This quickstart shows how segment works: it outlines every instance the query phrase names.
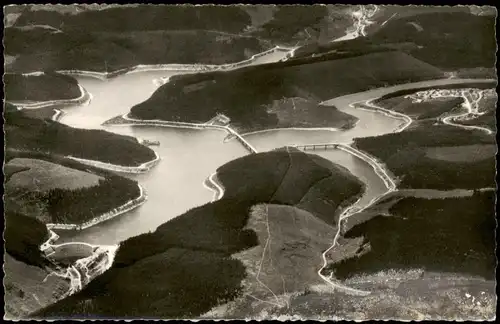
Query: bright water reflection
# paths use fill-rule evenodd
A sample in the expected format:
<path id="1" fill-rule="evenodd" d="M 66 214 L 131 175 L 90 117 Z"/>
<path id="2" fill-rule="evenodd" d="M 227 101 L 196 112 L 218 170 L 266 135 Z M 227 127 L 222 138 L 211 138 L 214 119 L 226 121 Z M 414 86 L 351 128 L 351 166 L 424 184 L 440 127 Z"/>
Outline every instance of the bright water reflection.
<path id="1" fill-rule="evenodd" d="M 78 128 L 99 128 L 126 135 L 160 141 L 161 145 L 154 148 L 163 160 L 147 174 L 133 175 L 125 175 L 137 180 L 145 189 L 149 197 L 145 204 L 134 210 L 81 232 L 61 233 L 61 241 L 81 241 L 97 244 L 114 244 L 133 236 L 153 230 L 161 224 L 181 214 L 189 209 L 209 202 L 213 194 L 203 186 L 203 181 L 220 166 L 236 158 L 246 155 L 247 151 L 235 140 L 224 142 L 225 133 L 220 131 L 136 126 L 101 126 L 102 122 L 117 115 L 127 113 L 132 106 L 147 99 L 157 87 L 152 80 L 173 75 L 173 72 L 154 71 L 156 72 L 142 72 L 124 75 L 105 81 L 84 77 L 77 78 L 83 87 L 92 94 L 93 98 L 88 106 L 71 107 L 67 108 L 61 122 Z M 401 121 L 378 113 L 351 108 L 347 104 L 352 98 L 334 101 L 336 107 L 357 117 L 359 121 L 355 128 L 345 131 L 280 130 L 254 134 L 245 136 L 259 151 L 265 151 L 286 145 L 335 142 L 350 143 L 354 137 L 371 136 L 390 132 L 400 125 Z M 362 200 L 367 202 L 386 191 L 382 181 L 368 164 L 343 151 L 330 151 L 314 152 L 345 167 L 367 184 L 367 191 Z"/>
<path id="2" fill-rule="evenodd" d="M 146 99 L 156 89 L 152 81 L 156 77 L 165 75 L 165 73 L 149 72 L 126 75 L 107 81 L 79 77 L 79 82 L 94 96 L 89 106 L 69 107 L 61 122 L 80 128 L 101 128 L 121 134 L 160 141 L 161 145 L 152 147 L 161 157 L 161 162 L 147 173 L 136 175 L 124 174 L 125 176 L 136 179 L 144 188 L 149 196 L 147 202 L 138 208 L 108 221 L 79 232 L 66 233 L 60 232 L 62 242 L 75 240 L 98 244 L 113 244 L 145 232 L 154 230 L 158 226 L 192 208 L 210 201 L 213 194 L 203 186 L 203 181 L 221 165 L 248 153 L 237 141 L 223 142 L 226 133 L 222 131 L 148 127 L 142 126 L 99 126 L 102 122 L 114 116 L 128 112 L 132 106 Z"/>

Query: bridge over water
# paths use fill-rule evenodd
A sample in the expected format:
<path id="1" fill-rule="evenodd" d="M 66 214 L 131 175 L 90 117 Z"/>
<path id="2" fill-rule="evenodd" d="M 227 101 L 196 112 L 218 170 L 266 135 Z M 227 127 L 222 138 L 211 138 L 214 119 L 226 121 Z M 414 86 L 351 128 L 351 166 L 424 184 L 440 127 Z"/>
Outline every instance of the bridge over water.
<path id="1" fill-rule="evenodd" d="M 234 130 L 228 126 L 225 126 L 224 129 L 232 135 L 235 136 L 238 141 L 251 153 L 258 153 L 258 151 L 247 141 L 240 135 Z"/>
<path id="2" fill-rule="evenodd" d="M 322 150 L 337 149 L 345 151 L 351 154 L 368 163 L 374 170 L 377 175 L 382 179 L 388 190 L 392 191 L 396 189 L 396 184 L 395 182 L 388 173 L 388 172 L 383 165 L 373 157 L 364 152 L 358 150 L 349 145 L 340 143 L 318 143 L 314 144 L 292 145 L 291 146 L 304 151 L 309 150 Z"/>
<path id="3" fill-rule="evenodd" d="M 337 143 L 321 143 L 317 144 L 311 144 L 295 145 L 291 145 L 291 146 L 301 150 L 321 150 L 338 149 L 341 144 Z"/>
<path id="4" fill-rule="evenodd" d="M 228 126 L 215 125 L 210 123 L 199 123 L 179 122 L 175 121 L 155 120 L 146 120 L 136 119 L 128 117 L 128 114 L 124 114 L 115 121 L 113 119 L 109 120 L 111 125 L 115 124 L 120 125 L 131 123 L 135 125 L 146 125 L 153 126 L 174 127 L 183 128 L 206 129 L 216 129 L 223 130 L 233 136 L 251 153 L 258 153 L 258 151 L 247 141 L 239 134 L 235 130 Z"/>

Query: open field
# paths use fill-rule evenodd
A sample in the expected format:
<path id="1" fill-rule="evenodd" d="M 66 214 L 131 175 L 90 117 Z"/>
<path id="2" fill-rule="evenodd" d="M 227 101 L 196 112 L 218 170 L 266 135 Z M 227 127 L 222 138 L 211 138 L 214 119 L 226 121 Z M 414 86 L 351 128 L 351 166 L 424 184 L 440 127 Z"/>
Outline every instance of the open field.
<path id="1" fill-rule="evenodd" d="M 20 172 L 29 170 L 29 167 L 27 167 L 16 165 L 9 165 L 8 163 L 4 163 L 3 169 L 4 175 L 4 184 L 8 182 L 13 175 Z"/>
<path id="2" fill-rule="evenodd" d="M 272 104 L 267 106 L 267 113 L 276 114 L 278 121 L 277 128 L 297 127 L 329 127 L 339 129 L 348 129 L 352 127 L 358 119 L 353 116 L 340 111 L 330 106 L 319 105 L 320 100 L 306 99 L 300 97 L 284 98 L 281 100 L 274 100 Z"/>
<path id="3" fill-rule="evenodd" d="M 381 101 L 377 101 L 377 105 L 381 106 L 388 109 L 408 115 L 414 120 L 418 120 L 436 118 L 453 110 L 454 109 L 460 109 L 460 106 L 463 102 L 463 98 L 456 97 L 454 98 L 443 98 L 428 100 L 417 103 L 411 101 L 413 99 L 401 97 L 393 97 L 395 98 L 386 99 Z"/>
<path id="4" fill-rule="evenodd" d="M 492 144 L 488 145 L 475 144 L 473 145 L 458 146 L 444 147 L 432 147 L 426 149 L 426 156 L 430 158 L 444 161 L 455 162 L 468 162 L 472 163 L 486 159 L 490 159 L 494 157 L 497 151 L 497 145 Z"/>
<path id="5" fill-rule="evenodd" d="M 371 295 L 363 297 L 347 295 L 340 292 L 329 293 L 318 288 L 306 294 L 290 297 L 290 308 L 286 307 L 256 314 L 258 319 L 266 318 L 283 315 L 283 319 L 291 318 L 290 314 L 301 314 L 297 318 L 306 317 L 312 319 L 331 320 L 334 313 L 333 319 L 354 320 L 402 320 L 406 321 L 417 320 L 494 320 L 496 305 L 495 282 L 471 276 L 465 276 L 452 273 L 436 273 L 411 270 L 409 271 L 385 271 L 378 276 L 374 275 L 360 277 L 356 280 L 367 282 L 372 291 Z M 360 284 L 359 286 L 368 287 Z"/>
<path id="6" fill-rule="evenodd" d="M 5 254 L 5 261 L 4 266 L 5 276 L 4 280 L 5 296 L 5 318 L 17 318 L 25 316 L 55 302 L 67 292 L 69 288 L 69 280 L 53 275 L 46 278 L 50 271 L 42 268 L 25 264 L 14 259 L 9 254 Z"/>
<path id="7" fill-rule="evenodd" d="M 322 252 L 329 247 L 336 233 L 335 226 L 330 225 L 317 218 L 311 213 L 296 207 L 271 204 L 262 204 L 253 207 L 246 227 L 256 232 L 260 245 L 233 255 L 236 259 L 240 260 L 246 267 L 247 277 L 244 283 L 244 290 L 254 297 L 273 303 L 283 304 L 284 300 L 276 300 L 275 295 L 291 294 L 298 291 L 303 292 L 309 286 L 325 283 L 316 273 L 322 264 Z"/>
<path id="8" fill-rule="evenodd" d="M 6 154 L 7 165 L 12 161 L 29 161 L 33 160 L 44 165 L 50 165 L 58 170 L 71 170 L 70 176 L 74 179 L 75 174 L 79 176 L 90 176 L 94 182 L 97 176 L 97 184 L 87 186 L 73 185 L 64 177 L 69 176 L 67 172 L 62 176 L 59 172 L 54 178 L 38 178 L 38 183 L 33 183 L 33 178 L 29 177 L 19 179 L 31 189 L 36 190 L 29 190 L 11 181 L 6 185 L 5 202 L 6 210 L 19 213 L 36 219 L 44 223 L 80 224 L 112 210 L 140 196 L 141 190 L 136 181 L 117 175 L 112 172 L 85 165 L 58 155 L 39 152 L 15 150 L 7 147 Z M 47 169 L 41 169 L 42 174 L 47 174 Z M 43 191 L 37 189 L 37 185 L 41 188 L 47 189 Z M 64 187 L 55 186 L 62 183 Z M 44 180 L 48 180 L 48 184 Z M 96 201 L 95 197 L 99 197 Z"/>
<path id="9" fill-rule="evenodd" d="M 276 296 L 287 302 L 282 305 L 266 305 L 260 301 L 256 300 L 244 309 L 240 308 L 240 303 L 232 302 L 223 305 L 202 316 L 208 319 L 214 318 L 237 319 L 243 318 L 261 320 L 275 319 L 280 320 L 300 320 L 304 318 L 312 320 L 351 320 L 355 321 L 366 320 L 392 320 L 396 321 L 435 320 L 475 320 L 479 321 L 494 320 L 495 316 L 496 303 L 495 282 L 491 280 L 486 280 L 472 276 L 467 276 L 451 273 L 440 273 L 424 272 L 417 269 L 408 271 L 398 271 L 392 270 L 380 272 L 376 274 L 357 277 L 349 283 L 358 282 L 359 286 L 372 288 L 370 296 L 357 296 L 349 295 L 339 291 L 333 291 L 325 284 L 316 286 L 306 291 Z M 249 305 L 251 299 L 247 298 Z"/>
<path id="10" fill-rule="evenodd" d="M 48 191 L 52 189 L 57 188 L 72 190 L 84 187 L 91 187 L 99 184 L 99 180 L 104 180 L 104 178 L 91 173 L 80 171 L 42 160 L 22 158 L 16 158 L 9 161 L 7 165 L 14 167 L 28 168 L 28 170 L 14 174 L 6 184 L 7 187 L 22 188 L 31 191 Z"/>

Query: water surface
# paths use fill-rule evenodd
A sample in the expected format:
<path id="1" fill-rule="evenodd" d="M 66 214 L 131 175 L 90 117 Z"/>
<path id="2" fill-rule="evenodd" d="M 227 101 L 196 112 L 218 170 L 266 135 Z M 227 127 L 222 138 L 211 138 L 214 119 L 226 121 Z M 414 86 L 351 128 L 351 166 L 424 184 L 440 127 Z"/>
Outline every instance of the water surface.
<path id="1" fill-rule="evenodd" d="M 131 107 L 147 99 L 158 87 L 154 81 L 163 77 L 173 76 L 176 72 L 166 71 L 128 73 L 106 81 L 86 77 L 77 77 L 81 85 L 92 94 L 91 104 L 85 106 L 67 107 L 61 122 L 74 127 L 100 129 L 151 140 L 159 140 L 161 145 L 152 147 L 161 157 L 161 162 L 147 173 L 138 175 L 123 174 L 138 181 L 148 194 L 148 200 L 141 207 L 80 232 L 59 232 L 62 241 L 81 241 L 96 244 L 114 244 L 136 235 L 154 230 L 160 225 L 192 208 L 209 202 L 214 194 L 203 186 L 203 181 L 220 166 L 234 159 L 249 154 L 238 141 L 232 140 L 224 142 L 225 133 L 217 130 L 203 130 L 140 126 L 101 126 L 103 122 L 117 115 L 127 113 Z M 382 94 L 386 91 L 374 90 L 338 98 L 324 103 L 334 105 L 340 110 L 355 116 L 359 119 L 355 127 L 346 131 L 310 130 L 277 130 L 246 135 L 245 138 L 260 152 L 288 145 L 318 143 L 350 143 L 353 138 L 379 135 L 391 132 L 403 122 L 376 112 L 358 109 L 348 106 L 350 102 L 370 99 Z M 378 195 L 385 193 L 387 189 L 369 164 L 343 151 L 337 150 L 309 152 L 328 159 L 345 167 L 367 185 L 366 192 L 359 204 L 366 204 Z"/>
<path id="2" fill-rule="evenodd" d="M 151 146 L 161 157 L 160 163 L 145 174 L 122 174 L 137 181 L 145 190 L 148 196 L 146 203 L 134 210 L 82 231 L 76 232 L 58 232 L 61 236 L 61 241 L 80 241 L 96 244 L 114 244 L 142 233 L 155 230 L 158 226 L 193 207 L 201 205 L 211 200 L 213 193 L 203 186 L 203 181 L 221 165 L 249 153 L 236 141 L 222 142 L 227 133 L 216 130 L 203 130 L 140 126 L 101 126 L 102 122 L 117 115 L 127 113 L 132 106 L 147 99 L 156 88 L 152 80 L 174 73 L 156 72 L 142 72 L 122 76 L 106 81 L 90 78 L 77 78 L 83 87 L 93 95 L 90 105 L 67 108 L 61 122 L 78 128 L 98 128 L 117 133 L 147 139 L 160 141 L 161 146 Z"/>

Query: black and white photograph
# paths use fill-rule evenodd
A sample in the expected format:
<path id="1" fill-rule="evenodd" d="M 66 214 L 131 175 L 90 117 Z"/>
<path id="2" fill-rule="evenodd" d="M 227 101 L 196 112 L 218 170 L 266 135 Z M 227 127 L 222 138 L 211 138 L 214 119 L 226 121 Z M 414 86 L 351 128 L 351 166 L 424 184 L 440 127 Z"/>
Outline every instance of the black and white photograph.
<path id="1" fill-rule="evenodd" d="M 497 42 L 495 30 L 498 14 L 496 7 L 481 5 L 275 4 L 73 4 L 4 4 L 4 94 L 3 103 L 4 157 L 3 168 L 4 250 L 4 320 L 200 320 L 495 321 L 497 306 L 496 281 L 496 172 Z"/>

